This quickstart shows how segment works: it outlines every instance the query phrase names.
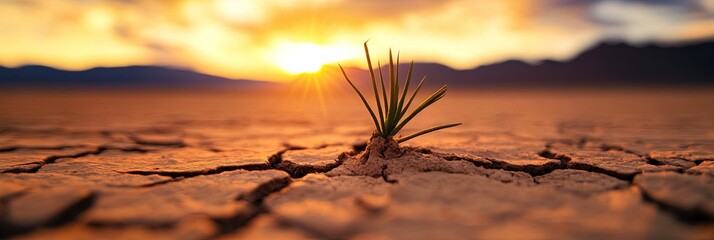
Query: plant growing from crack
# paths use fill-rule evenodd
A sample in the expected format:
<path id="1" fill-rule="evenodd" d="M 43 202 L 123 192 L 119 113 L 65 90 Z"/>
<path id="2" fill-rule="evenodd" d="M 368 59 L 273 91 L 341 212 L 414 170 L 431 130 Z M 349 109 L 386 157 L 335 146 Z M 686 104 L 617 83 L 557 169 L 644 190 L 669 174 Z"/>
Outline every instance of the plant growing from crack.
<path id="1" fill-rule="evenodd" d="M 341 65 L 339 66 L 346 80 L 359 96 L 371 116 L 376 128 L 376 134 L 389 141 L 394 140 L 394 138 L 402 129 L 409 122 L 423 110 L 444 97 L 448 87 L 445 85 L 440 88 L 415 108 L 412 112 L 406 115 L 415 97 L 421 88 L 427 76 L 422 77 L 419 83 L 414 90 L 408 100 L 405 102 L 411 81 L 412 73 L 414 62 L 411 61 L 404 83 L 404 88 L 400 91 L 399 68 L 399 54 L 398 52 L 395 64 L 391 48 L 389 51 L 389 64 L 388 89 L 386 88 L 381 66 L 378 60 L 379 74 L 379 83 L 381 91 L 381 97 L 378 89 L 376 75 L 372 65 L 367 42 L 364 42 L 364 48 L 367 62 L 369 69 L 372 86 L 374 92 L 377 112 L 377 116 L 362 93 L 349 78 Z M 439 130 L 457 126 L 462 123 L 451 123 L 437 126 L 422 130 L 395 140 L 398 143 L 404 142 L 419 136 Z"/>

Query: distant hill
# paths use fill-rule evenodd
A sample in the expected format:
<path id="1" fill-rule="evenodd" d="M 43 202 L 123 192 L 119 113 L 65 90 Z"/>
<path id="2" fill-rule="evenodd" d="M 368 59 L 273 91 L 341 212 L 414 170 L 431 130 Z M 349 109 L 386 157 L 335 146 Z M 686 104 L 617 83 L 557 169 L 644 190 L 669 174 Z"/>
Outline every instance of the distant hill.
<path id="1" fill-rule="evenodd" d="M 238 88 L 259 88 L 275 84 L 265 82 L 245 80 L 235 80 L 199 73 L 189 70 L 152 66 L 133 66 L 105 68 L 106 67 L 95 68 L 83 71 L 66 71 L 43 66 L 24 66 L 16 68 L 10 68 L 0 67 L 0 87 L 6 88 L 57 89 L 74 88 L 85 89 L 215 89 Z"/>
<path id="2" fill-rule="evenodd" d="M 455 70 L 443 65 L 434 63 L 415 63 L 413 75 L 417 81 L 424 75 L 428 76 L 427 82 L 431 87 L 446 84 L 453 88 L 483 87 L 512 88 L 587 87 L 642 87 L 714 85 L 714 41 L 677 47 L 661 47 L 655 46 L 635 47 L 625 44 L 600 44 L 582 53 L 569 61 L 559 62 L 549 60 L 533 65 L 520 61 L 512 60 L 467 70 Z M 368 78 L 368 71 L 352 68 L 347 71 L 355 77 Z M 409 64 L 401 64 L 400 73 L 406 74 Z"/>
<path id="3" fill-rule="evenodd" d="M 434 63 L 415 63 L 413 76 L 417 82 L 424 75 L 428 76 L 427 87 L 436 87 L 447 83 L 452 88 L 539 88 L 568 87 L 678 87 L 714 85 L 714 42 L 708 42 L 675 47 L 666 47 L 652 46 L 636 47 L 625 44 L 613 44 L 603 43 L 585 51 L 569 61 L 561 62 L 546 60 L 538 64 L 533 65 L 520 61 L 512 60 L 467 70 L 455 70 L 443 65 Z M 257 88 L 280 84 L 246 80 L 235 80 L 198 73 L 193 71 L 154 66 L 135 66 L 108 68 L 95 68 L 84 71 L 65 71 L 42 66 L 26 66 L 17 68 L 8 68 L 0 67 L 0 88 L 91 88 L 118 89 L 122 88 L 161 89 L 200 89 Z M 347 68 L 348 74 L 364 87 L 368 87 L 368 71 L 357 68 Z M 338 70 L 328 67 L 326 71 L 333 73 L 334 77 L 342 78 Z M 399 69 L 402 76 L 407 72 L 408 64 L 402 64 Z"/>

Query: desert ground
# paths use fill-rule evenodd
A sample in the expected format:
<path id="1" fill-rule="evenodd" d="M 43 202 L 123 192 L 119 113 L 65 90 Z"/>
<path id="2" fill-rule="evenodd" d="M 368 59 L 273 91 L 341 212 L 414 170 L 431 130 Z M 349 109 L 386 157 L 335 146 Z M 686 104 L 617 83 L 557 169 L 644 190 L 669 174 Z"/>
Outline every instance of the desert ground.
<path id="1" fill-rule="evenodd" d="M 442 101 L 416 118 L 403 133 L 407 134 L 440 123 L 460 122 L 464 125 L 420 137 L 404 143 L 420 161 L 385 162 L 377 175 L 363 176 L 357 170 L 344 167 L 343 162 L 363 151 L 374 127 L 365 109 L 351 90 L 316 93 L 299 90 L 276 93 L 268 91 L 237 92 L 163 93 L 142 92 L 120 93 L 88 92 L 4 92 L 0 97 L 0 238 L 27 239 L 483 239 L 714 239 L 714 90 L 451 90 Z"/>

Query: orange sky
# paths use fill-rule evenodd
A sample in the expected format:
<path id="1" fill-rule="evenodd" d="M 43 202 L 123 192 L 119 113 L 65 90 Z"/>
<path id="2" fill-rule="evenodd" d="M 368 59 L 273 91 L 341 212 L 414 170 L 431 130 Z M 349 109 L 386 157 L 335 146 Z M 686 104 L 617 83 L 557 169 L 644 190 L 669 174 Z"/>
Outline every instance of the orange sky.
<path id="1" fill-rule="evenodd" d="M 14 67 L 29 64 L 46 65 L 62 69 L 79 70 L 100 66 L 165 65 L 192 69 L 209 74 L 233 78 L 279 81 L 288 81 L 295 78 L 295 73 L 314 70 L 327 63 L 363 66 L 361 43 L 368 39 L 374 53 L 383 58 L 388 46 L 402 51 L 402 60 L 443 63 L 458 70 L 515 58 L 530 61 L 545 59 L 566 59 L 605 39 L 626 41 L 634 44 L 647 42 L 670 43 L 709 39 L 714 36 L 714 0 L 632 0 L 626 1 L 604 0 L 479 0 L 408 1 L 284 0 L 164 0 L 118 0 L 110 1 L 88 0 L 5 0 L 0 3 L 0 65 Z"/>

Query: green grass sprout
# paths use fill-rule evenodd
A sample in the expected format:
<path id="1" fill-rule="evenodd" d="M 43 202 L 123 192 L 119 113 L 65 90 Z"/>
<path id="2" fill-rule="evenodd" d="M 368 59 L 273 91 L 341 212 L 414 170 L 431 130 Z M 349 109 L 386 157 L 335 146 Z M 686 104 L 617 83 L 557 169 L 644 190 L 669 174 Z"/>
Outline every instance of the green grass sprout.
<path id="1" fill-rule="evenodd" d="M 368 101 L 361 92 L 350 79 L 341 65 L 339 65 L 344 77 L 358 95 L 368 111 L 375 125 L 377 132 L 384 138 L 391 139 L 400 132 L 402 128 L 423 110 L 444 97 L 448 87 L 445 85 L 440 88 L 420 104 L 408 115 L 406 115 L 415 97 L 421 88 L 427 76 L 422 77 L 419 83 L 414 90 L 406 103 L 405 102 L 408 93 L 413 71 L 414 61 L 410 63 L 402 91 L 400 92 L 399 70 L 400 58 L 400 53 L 397 53 L 396 62 L 394 60 L 392 50 L 389 50 L 389 90 L 385 86 L 384 75 L 379 61 L 377 62 L 379 74 L 379 85 L 378 87 L 375 70 L 373 68 L 367 42 L 364 42 L 364 49 L 365 52 L 377 109 L 376 115 Z M 462 123 L 452 123 L 425 129 L 398 139 L 398 143 L 404 142 L 419 136 L 439 130 L 457 126 Z"/>

